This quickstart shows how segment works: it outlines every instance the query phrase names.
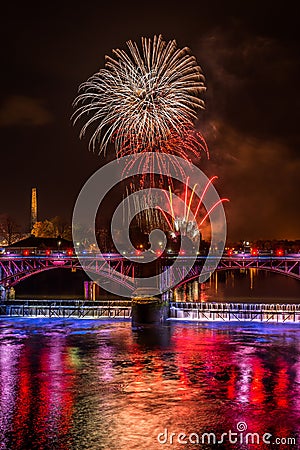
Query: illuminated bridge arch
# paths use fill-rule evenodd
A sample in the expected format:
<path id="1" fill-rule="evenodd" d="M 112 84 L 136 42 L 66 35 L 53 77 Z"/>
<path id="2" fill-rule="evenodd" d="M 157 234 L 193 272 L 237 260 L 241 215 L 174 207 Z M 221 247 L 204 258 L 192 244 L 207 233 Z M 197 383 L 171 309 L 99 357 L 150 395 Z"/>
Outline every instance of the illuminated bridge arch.
<path id="1" fill-rule="evenodd" d="M 23 256 L 11 255 L 11 256 L 0 256 L 0 285 L 6 289 L 14 286 L 29 277 L 47 270 L 51 270 L 59 268 L 72 269 L 70 270 L 84 269 L 89 272 L 100 275 L 108 280 L 118 284 L 127 290 L 129 295 L 133 292 L 135 288 L 128 278 L 135 278 L 134 273 L 134 267 L 135 263 L 119 255 L 114 255 L 105 260 L 94 255 L 81 258 L 81 263 L 76 256 L 63 256 L 59 257 L 51 256 Z M 300 256 L 290 257 L 224 257 L 218 262 L 217 271 L 254 269 L 264 270 L 284 275 L 296 279 L 300 280 Z M 182 280 L 177 287 L 192 280 L 199 278 L 204 262 L 208 259 L 205 257 L 198 257 L 192 269 L 188 271 L 188 257 L 183 257 L 181 263 L 176 269 L 176 273 L 172 271 L 172 265 L 168 277 L 168 285 L 176 285 L 172 282 L 172 278 Z M 162 261 L 162 266 L 166 268 L 170 266 L 170 260 L 167 258 Z M 162 272 L 161 285 L 166 285 L 164 278 L 164 272 Z M 215 266 L 211 257 L 212 267 L 216 267 Z M 108 266 L 105 262 L 109 262 Z"/>
<path id="2" fill-rule="evenodd" d="M 30 277 L 49 270 L 58 269 L 81 270 L 87 270 L 91 273 L 100 275 L 109 281 L 116 283 L 130 291 L 134 291 L 134 285 L 128 281 L 128 277 L 134 277 L 134 267 L 133 263 L 125 263 L 123 258 L 113 260 L 108 267 L 102 259 L 93 257 L 87 258 L 81 265 L 76 257 L 64 257 L 59 258 L 47 257 L 2 257 L 0 260 L 0 268 L 2 275 L 0 279 L 0 283 L 4 288 L 8 289 L 15 286 L 19 283 Z"/>
<path id="3" fill-rule="evenodd" d="M 257 269 L 279 274 L 296 279 L 300 281 L 300 257 L 235 257 L 223 257 L 219 263 L 216 270 L 217 272 L 230 270 L 234 270 Z M 181 277 L 182 281 L 176 286 L 177 288 L 193 280 L 199 279 L 202 267 L 202 264 L 196 264 L 189 273 Z M 202 274 L 204 275 L 210 272 L 207 272 Z M 199 257 L 199 263 L 201 260 Z"/>

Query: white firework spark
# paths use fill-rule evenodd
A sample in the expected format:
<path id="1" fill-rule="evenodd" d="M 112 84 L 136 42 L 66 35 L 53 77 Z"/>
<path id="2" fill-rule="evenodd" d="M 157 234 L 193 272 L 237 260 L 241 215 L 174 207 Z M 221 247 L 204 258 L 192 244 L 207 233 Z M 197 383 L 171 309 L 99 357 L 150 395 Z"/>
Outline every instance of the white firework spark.
<path id="1" fill-rule="evenodd" d="M 109 142 L 114 142 L 118 156 L 122 156 L 122 149 L 127 152 L 129 147 L 133 153 L 142 151 L 146 148 L 159 151 L 161 143 L 167 140 L 173 131 L 182 137 L 186 129 L 194 125 L 198 109 L 204 107 L 204 103 L 200 96 L 205 90 L 203 74 L 195 58 L 187 47 L 178 50 L 175 39 L 166 43 L 160 35 L 153 38 L 142 38 L 142 49 L 138 49 L 137 42 L 127 41 L 129 52 L 118 49 L 113 50 L 115 57 L 106 56 L 106 65 L 79 87 L 79 94 L 74 102 L 75 111 L 72 117 L 75 122 L 84 117 L 86 121 L 81 130 L 80 137 L 84 135 L 89 127 L 93 125 L 93 132 L 90 141 L 90 146 L 94 151 L 97 146 L 100 152 L 105 151 Z"/>

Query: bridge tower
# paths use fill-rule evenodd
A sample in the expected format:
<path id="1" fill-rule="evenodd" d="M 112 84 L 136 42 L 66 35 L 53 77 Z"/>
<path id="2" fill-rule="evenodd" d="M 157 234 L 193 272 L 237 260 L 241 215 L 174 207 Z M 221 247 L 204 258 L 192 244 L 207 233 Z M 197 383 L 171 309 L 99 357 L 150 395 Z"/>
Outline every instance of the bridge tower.
<path id="1" fill-rule="evenodd" d="M 37 221 L 37 192 L 36 188 L 32 188 L 31 199 L 31 218 L 30 229 L 31 231 L 34 225 Z"/>

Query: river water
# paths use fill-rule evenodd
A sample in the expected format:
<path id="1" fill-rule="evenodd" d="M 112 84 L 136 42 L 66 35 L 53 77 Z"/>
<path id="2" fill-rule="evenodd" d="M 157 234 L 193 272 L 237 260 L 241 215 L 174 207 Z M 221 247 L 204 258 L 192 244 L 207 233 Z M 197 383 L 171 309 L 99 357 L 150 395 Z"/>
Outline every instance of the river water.
<path id="1" fill-rule="evenodd" d="M 95 449 L 115 450 L 154 450 L 162 448 L 241 449 L 300 448 L 296 442 L 300 426 L 300 330 L 296 325 L 193 323 L 168 322 L 162 326 L 133 330 L 130 321 L 40 319 L 13 319 L 1 318 L 0 323 L 0 450 L 34 449 L 44 450 Z M 246 439 L 255 439 L 256 445 L 247 444 Z M 214 446 L 214 440 L 223 442 Z M 252 437 L 246 433 L 257 433 Z M 293 438 L 292 445 L 286 443 Z"/>

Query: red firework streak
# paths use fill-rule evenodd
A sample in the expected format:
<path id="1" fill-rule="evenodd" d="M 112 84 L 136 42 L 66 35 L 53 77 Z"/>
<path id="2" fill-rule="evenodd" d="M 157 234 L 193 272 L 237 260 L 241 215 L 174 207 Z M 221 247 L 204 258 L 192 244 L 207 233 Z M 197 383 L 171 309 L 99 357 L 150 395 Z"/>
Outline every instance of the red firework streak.
<path id="1" fill-rule="evenodd" d="M 203 204 L 203 200 L 210 186 L 216 178 L 219 178 L 216 176 L 211 177 L 205 185 L 200 198 L 195 196 L 195 191 L 197 184 L 194 185 L 189 197 L 188 191 L 189 192 L 188 186 L 189 180 L 188 176 L 185 184 L 184 203 L 184 210 L 183 214 L 179 211 L 175 210 L 173 201 L 172 194 L 171 186 L 169 186 L 169 196 L 167 192 L 168 191 L 164 191 L 168 202 L 169 209 L 169 213 L 172 218 L 172 224 L 167 215 L 160 206 L 157 206 L 157 209 L 159 209 L 163 215 L 169 227 L 170 231 L 176 232 L 177 231 L 185 232 L 189 223 L 189 218 L 191 211 L 192 211 L 198 226 L 198 228 L 202 226 L 205 221 L 216 207 L 222 203 L 230 200 L 227 198 L 223 198 L 216 201 L 212 207 L 208 210 L 204 216 L 198 219 L 197 217 L 200 209 Z M 193 213 L 192 206 L 194 202 L 194 211 Z M 198 201 L 195 202 L 196 197 Z"/>
<path id="2" fill-rule="evenodd" d="M 170 173 L 170 163 L 174 171 L 182 177 L 186 176 L 180 164 L 167 159 L 165 155 L 173 155 L 181 158 L 191 163 L 193 159 L 199 160 L 203 151 L 209 159 L 209 153 L 207 145 L 204 138 L 201 133 L 190 126 L 183 126 L 178 129 L 174 129 L 170 131 L 169 135 L 165 141 L 159 141 L 154 145 L 148 145 L 143 142 L 137 143 L 133 151 L 130 135 L 123 146 L 117 153 L 118 158 L 134 154 L 137 157 L 130 161 L 124 171 L 124 175 L 135 167 L 135 170 L 143 173 L 140 183 L 141 188 L 144 188 L 148 179 L 151 188 L 155 185 L 154 178 L 154 169 L 152 156 L 146 157 L 151 152 L 155 152 L 157 156 L 156 160 L 161 174 L 166 173 Z M 163 175 L 159 175 L 161 186 L 163 183 Z M 173 183 L 169 176 L 169 184 Z"/>

